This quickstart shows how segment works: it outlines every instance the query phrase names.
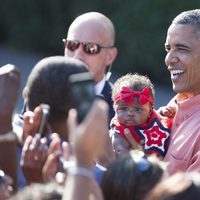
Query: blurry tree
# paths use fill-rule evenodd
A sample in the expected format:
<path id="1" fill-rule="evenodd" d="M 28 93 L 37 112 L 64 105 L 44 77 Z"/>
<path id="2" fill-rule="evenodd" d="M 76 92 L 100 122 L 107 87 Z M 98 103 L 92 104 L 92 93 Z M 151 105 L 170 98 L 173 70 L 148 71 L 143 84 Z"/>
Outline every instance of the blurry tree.
<path id="1" fill-rule="evenodd" d="M 128 72 L 137 72 L 148 75 L 155 82 L 169 84 L 169 77 L 164 62 L 165 53 L 164 46 L 167 29 L 170 24 L 172 19 L 179 13 L 183 11 L 200 7 L 200 1 L 192 0 L 188 1 L 172 0 L 108 0 L 86 0 L 82 1 L 70 0 L 1 0 L 0 13 L 0 44 L 8 45 L 14 48 L 19 48 L 25 51 L 33 51 L 37 53 L 44 53 L 47 55 L 54 55 L 63 54 L 63 49 L 62 38 L 66 37 L 68 27 L 74 18 L 85 12 L 94 11 L 98 11 L 103 13 L 109 17 L 113 22 L 116 28 L 116 45 L 119 50 L 119 55 L 113 66 L 113 71 L 119 73 L 124 74 Z"/>

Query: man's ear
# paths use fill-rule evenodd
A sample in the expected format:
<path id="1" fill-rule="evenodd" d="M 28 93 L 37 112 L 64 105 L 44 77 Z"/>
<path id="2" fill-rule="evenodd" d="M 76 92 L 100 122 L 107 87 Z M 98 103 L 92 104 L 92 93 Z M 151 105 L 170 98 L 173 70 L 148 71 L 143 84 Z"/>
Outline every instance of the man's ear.
<path id="1" fill-rule="evenodd" d="M 110 48 L 107 55 L 108 56 L 107 59 L 107 66 L 113 65 L 112 64 L 116 58 L 118 50 L 117 52 L 117 48 L 113 47 L 114 48 Z"/>
<path id="2" fill-rule="evenodd" d="M 117 54 L 117 48 L 113 47 L 114 48 L 108 49 L 110 50 L 108 54 L 107 55 L 107 65 L 105 71 L 107 81 L 108 79 L 109 81 L 110 75 L 111 77 L 111 72 L 112 64 L 116 58 Z"/>
<path id="3" fill-rule="evenodd" d="M 23 97 L 25 102 L 27 103 L 28 99 L 28 87 L 25 86 L 23 90 L 22 95 Z"/>

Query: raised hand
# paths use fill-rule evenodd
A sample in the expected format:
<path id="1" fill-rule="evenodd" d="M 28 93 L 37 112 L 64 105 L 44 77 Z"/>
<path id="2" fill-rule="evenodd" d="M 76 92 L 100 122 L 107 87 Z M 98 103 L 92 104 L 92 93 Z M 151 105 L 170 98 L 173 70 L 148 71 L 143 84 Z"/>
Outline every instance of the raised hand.
<path id="1" fill-rule="evenodd" d="M 12 117 L 18 98 L 20 86 L 20 72 L 14 65 L 8 64 L 6 65 L 1 67 L 0 70 L 0 134 L 3 133 L 5 133 L 12 130 Z"/>

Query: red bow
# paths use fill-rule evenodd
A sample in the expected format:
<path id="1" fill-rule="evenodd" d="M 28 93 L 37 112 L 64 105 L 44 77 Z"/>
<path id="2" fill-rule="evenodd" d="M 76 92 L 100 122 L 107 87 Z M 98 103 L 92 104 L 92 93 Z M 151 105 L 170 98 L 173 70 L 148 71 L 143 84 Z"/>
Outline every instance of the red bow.
<path id="1" fill-rule="evenodd" d="M 122 87 L 122 89 L 119 94 L 116 95 L 114 99 L 114 102 L 117 102 L 119 100 L 123 101 L 124 103 L 131 104 L 133 103 L 134 97 L 138 97 L 139 104 L 142 105 L 146 104 L 148 101 L 153 104 L 154 101 L 153 100 L 150 95 L 150 92 L 148 87 L 146 87 L 141 91 L 133 91 L 131 88 L 127 87 Z"/>

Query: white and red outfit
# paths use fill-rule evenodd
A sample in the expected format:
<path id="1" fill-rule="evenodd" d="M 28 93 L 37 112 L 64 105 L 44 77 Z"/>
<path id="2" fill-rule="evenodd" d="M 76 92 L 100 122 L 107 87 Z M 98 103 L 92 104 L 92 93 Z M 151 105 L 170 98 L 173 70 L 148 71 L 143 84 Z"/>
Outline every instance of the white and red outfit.
<path id="1" fill-rule="evenodd" d="M 164 157 L 166 154 L 168 148 L 169 142 L 171 124 L 171 120 L 158 114 L 155 110 L 153 110 L 150 117 L 147 122 L 141 125 L 133 126 L 127 126 L 120 124 L 116 116 L 111 121 L 110 125 L 111 129 L 110 132 L 116 134 L 121 135 L 125 140 L 126 138 L 124 132 L 124 128 L 128 128 L 132 134 L 132 135 L 137 142 L 144 145 L 144 150 L 146 154 L 156 154 L 159 156 Z M 151 96 L 150 91 L 148 87 L 146 87 L 141 91 L 133 91 L 131 88 L 127 87 L 122 87 L 122 89 L 119 94 L 117 94 L 114 100 L 116 102 L 120 100 L 126 104 L 130 104 L 134 101 L 134 97 L 138 97 L 138 101 L 140 105 L 143 105 L 149 102 L 153 105 L 154 101 Z"/>
<path id="2" fill-rule="evenodd" d="M 119 124 L 118 120 L 114 117 L 111 122 L 111 131 L 115 134 L 120 134 L 125 140 L 126 138 L 124 134 L 124 129 L 127 128 L 131 131 L 132 135 L 137 142 L 141 143 L 142 140 L 144 144 L 144 150 L 146 154 L 156 154 L 160 156 L 164 157 L 167 151 L 168 147 L 170 134 L 171 120 L 165 117 L 163 117 L 159 115 L 153 109 L 150 119 L 144 124 L 137 126 L 126 126 Z"/>

